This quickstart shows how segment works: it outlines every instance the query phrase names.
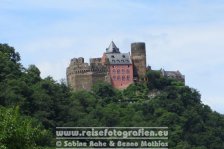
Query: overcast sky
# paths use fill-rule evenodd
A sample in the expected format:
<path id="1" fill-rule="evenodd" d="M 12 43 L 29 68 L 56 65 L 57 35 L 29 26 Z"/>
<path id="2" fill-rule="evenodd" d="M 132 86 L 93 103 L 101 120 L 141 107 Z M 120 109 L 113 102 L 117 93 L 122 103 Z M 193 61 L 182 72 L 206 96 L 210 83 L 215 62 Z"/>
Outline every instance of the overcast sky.
<path id="1" fill-rule="evenodd" d="M 65 78 L 65 72 L 71 58 L 76 57 L 84 57 L 87 62 L 92 57 L 100 57 L 112 40 L 119 47 L 121 52 L 130 52 L 130 43 L 140 41 L 146 43 L 147 51 L 147 63 L 152 69 L 179 70 L 185 75 L 186 80 L 186 84 L 200 91 L 203 103 L 208 104 L 212 109 L 224 114 L 224 27 L 224 0 L 119 0 L 19 0 L 0 0 L 0 43 L 7 43 L 14 48 L 20 53 L 24 67 L 34 63 L 41 71 L 41 77 L 52 76 L 56 81 Z"/>

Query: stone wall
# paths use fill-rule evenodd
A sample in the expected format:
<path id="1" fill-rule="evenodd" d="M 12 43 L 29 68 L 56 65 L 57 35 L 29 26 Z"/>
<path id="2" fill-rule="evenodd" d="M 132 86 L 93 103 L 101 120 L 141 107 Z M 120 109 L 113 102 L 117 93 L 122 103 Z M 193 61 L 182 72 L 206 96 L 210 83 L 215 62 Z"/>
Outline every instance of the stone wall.
<path id="1" fill-rule="evenodd" d="M 141 42 L 136 42 L 138 43 L 132 43 L 131 46 L 131 58 L 133 63 L 134 77 L 140 79 L 144 78 L 146 73 L 146 52 L 145 43 Z"/>
<path id="2" fill-rule="evenodd" d="M 69 67 L 68 67 L 66 72 L 68 85 L 71 86 L 72 89 L 77 90 L 91 90 L 92 85 L 96 83 L 101 81 L 105 81 L 105 79 L 107 75 L 107 68 L 101 64 L 101 58 L 96 58 L 90 59 L 90 65 L 87 63 L 85 63 L 83 58 L 73 58 L 70 63 Z"/>
<path id="3" fill-rule="evenodd" d="M 135 77 L 139 79 L 143 79 L 145 77 L 146 69 L 146 54 L 145 43 L 139 42 L 135 43 L 131 43 L 131 59 L 132 63 L 128 64 L 116 65 L 109 64 L 109 59 L 107 58 L 105 52 L 102 57 L 103 58 L 91 58 L 89 64 L 84 62 L 84 58 L 81 57 L 72 59 L 66 73 L 67 73 L 67 79 L 68 85 L 70 85 L 72 89 L 77 90 L 90 90 L 93 84 L 98 83 L 96 82 L 104 81 L 112 84 L 112 86 L 119 89 L 123 89 L 127 87 L 131 84 L 133 83 L 133 77 Z M 117 71 L 119 70 L 121 71 L 118 75 Z M 125 72 L 123 73 L 122 71 L 124 68 Z M 116 74 L 111 71 L 116 71 Z M 128 69 L 128 74 L 127 72 Z"/>
<path id="4" fill-rule="evenodd" d="M 73 84 L 72 88 L 76 90 L 90 90 L 92 85 L 92 73 L 90 72 L 88 73 L 78 74 L 74 75 L 74 79 L 75 78 L 73 82 L 71 83 Z"/>

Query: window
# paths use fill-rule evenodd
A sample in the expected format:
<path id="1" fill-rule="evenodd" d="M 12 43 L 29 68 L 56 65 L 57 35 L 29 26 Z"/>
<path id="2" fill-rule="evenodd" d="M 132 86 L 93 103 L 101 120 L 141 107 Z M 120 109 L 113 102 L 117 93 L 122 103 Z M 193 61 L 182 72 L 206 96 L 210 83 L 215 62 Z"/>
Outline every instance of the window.
<path id="1" fill-rule="evenodd" d="M 119 81 L 120 80 L 120 76 L 117 76 L 117 80 Z"/>
<path id="2" fill-rule="evenodd" d="M 115 63 L 115 60 L 112 60 L 113 63 Z"/>
<path id="3" fill-rule="evenodd" d="M 114 69 L 112 70 L 113 74 L 116 74 L 116 70 Z"/>
<path id="4" fill-rule="evenodd" d="M 117 60 L 117 63 L 120 63 L 120 60 Z"/>
<path id="5" fill-rule="evenodd" d="M 116 80 L 116 76 L 113 76 L 113 80 Z"/>
<path id="6" fill-rule="evenodd" d="M 127 78 L 128 82 L 130 80 L 130 76 L 128 74 Z"/>
<path id="7" fill-rule="evenodd" d="M 122 81 L 125 81 L 125 76 L 122 76 Z"/>
<path id="8" fill-rule="evenodd" d="M 124 63 L 124 60 L 121 60 L 122 63 Z"/>
<path id="9" fill-rule="evenodd" d="M 123 58 L 125 58 L 125 55 L 122 55 Z"/>
<path id="10" fill-rule="evenodd" d="M 128 69 L 130 67 L 128 64 Z"/>
<path id="11" fill-rule="evenodd" d="M 125 70 L 123 68 L 122 70 L 122 74 L 125 74 Z"/>
<path id="12" fill-rule="evenodd" d="M 111 55 L 111 58 L 115 58 L 114 55 Z"/>
<path id="13" fill-rule="evenodd" d="M 117 72 L 117 74 L 120 74 L 120 69 L 118 69 Z"/>
<path id="14" fill-rule="evenodd" d="M 127 68 L 126 73 L 129 74 L 130 72 L 129 68 L 128 70 Z"/>

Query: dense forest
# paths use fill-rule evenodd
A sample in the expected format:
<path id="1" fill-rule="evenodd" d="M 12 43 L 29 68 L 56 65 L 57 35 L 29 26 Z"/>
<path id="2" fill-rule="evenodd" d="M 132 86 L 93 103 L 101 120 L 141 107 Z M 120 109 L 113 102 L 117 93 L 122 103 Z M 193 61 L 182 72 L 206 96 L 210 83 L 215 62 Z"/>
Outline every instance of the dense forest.
<path id="1" fill-rule="evenodd" d="M 34 64 L 25 69 L 20 62 L 20 55 L 11 47 L 6 44 L 0 44 L 0 149 L 40 149 L 55 148 L 55 128 L 61 126 L 106 126 L 111 127 L 116 126 L 139 127 L 153 127 L 164 126 L 169 127 L 169 148 L 176 149 L 220 149 L 224 148 L 224 116 L 210 109 L 210 107 L 202 103 L 200 93 L 195 89 L 191 88 L 176 80 L 168 79 L 161 76 L 159 72 L 155 71 L 148 71 L 146 75 L 149 81 L 130 85 L 126 90 L 115 90 L 111 85 L 100 82 L 94 85 L 91 91 L 79 91 L 75 92 L 70 89 L 63 80 L 59 83 L 51 77 L 41 78 L 40 71 Z"/>

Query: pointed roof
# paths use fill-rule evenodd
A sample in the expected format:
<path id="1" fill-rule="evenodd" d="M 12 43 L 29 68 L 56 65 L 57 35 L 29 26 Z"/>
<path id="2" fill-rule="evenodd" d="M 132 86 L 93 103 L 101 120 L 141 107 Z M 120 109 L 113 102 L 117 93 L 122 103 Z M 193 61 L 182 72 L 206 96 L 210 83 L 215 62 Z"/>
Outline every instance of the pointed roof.
<path id="1" fill-rule="evenodd" d="M 109 46 L 106 50 L 106 53 L 120 53 L 119 48 L 117 48 L 113 41 L 112 41 Z"/>

